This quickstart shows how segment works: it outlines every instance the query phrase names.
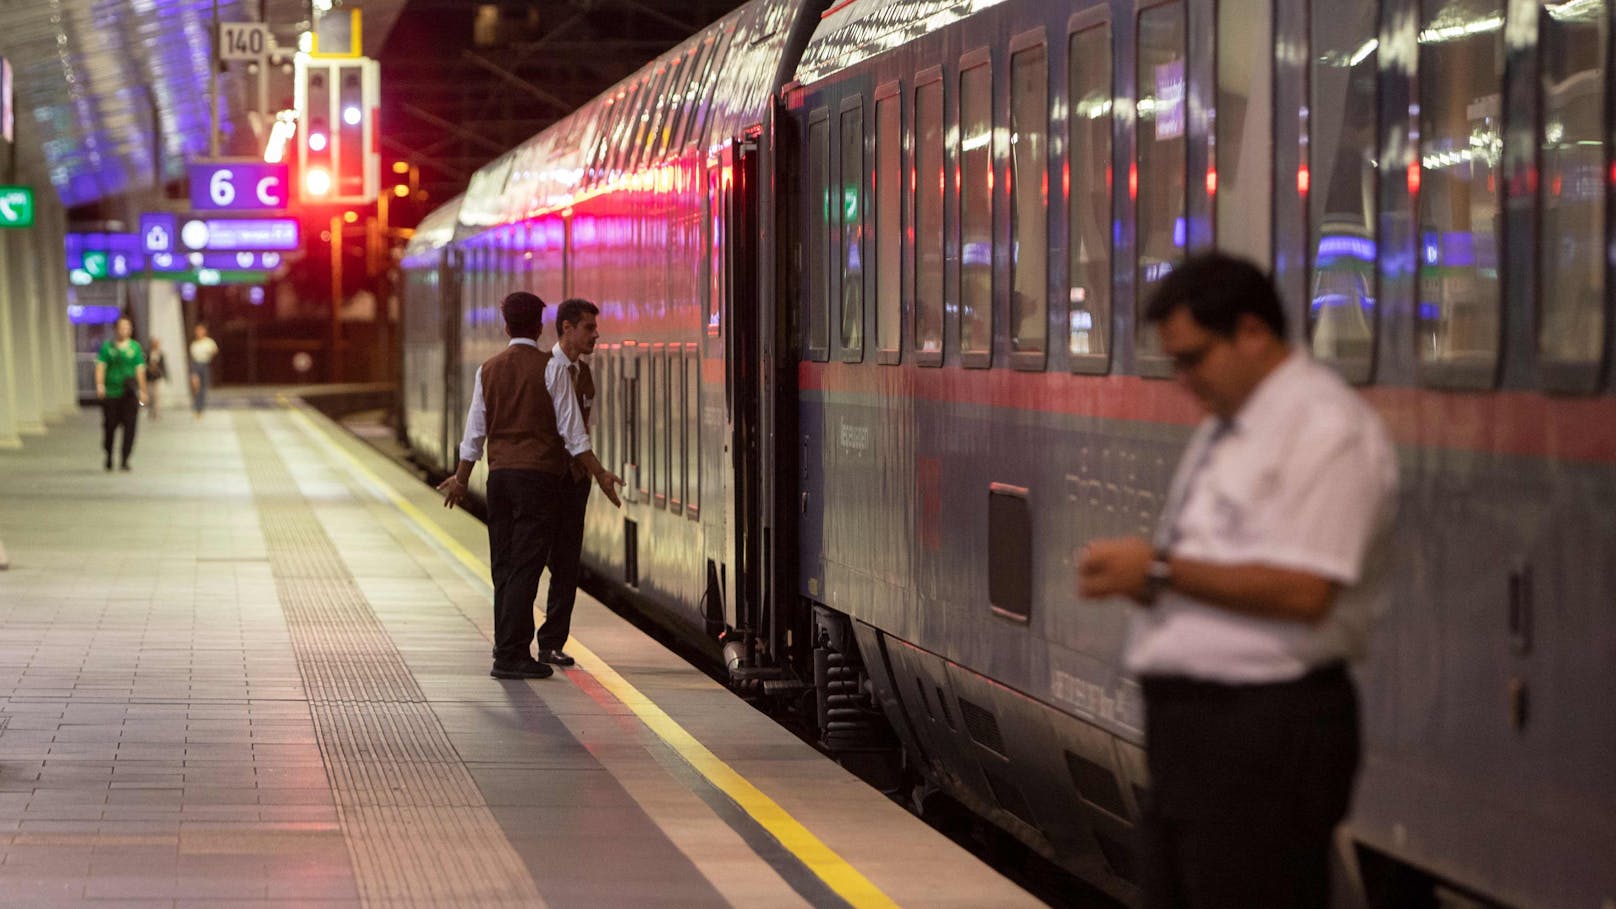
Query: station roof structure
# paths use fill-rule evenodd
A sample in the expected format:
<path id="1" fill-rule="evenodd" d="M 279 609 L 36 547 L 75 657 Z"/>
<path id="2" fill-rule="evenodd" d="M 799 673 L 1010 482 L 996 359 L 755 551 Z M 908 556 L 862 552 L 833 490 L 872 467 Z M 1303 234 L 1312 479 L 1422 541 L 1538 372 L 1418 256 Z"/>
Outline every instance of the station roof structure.
<path id="1" fill-rule="evenodd" d="M 214 22 L 267 22 L 280 47 L 296 48 L 296 35 L 311 26 L 308 0 L 10 0 L 0 3 L 0 54 L 10 63 L 15 90 L 16 174 L 6 176 L 53 184 L 63 203 L 70 207 L 154 189 L 184 175 L 186 160 L 209 155 L 209 88 Z M 253 153 L 254 125 L 247 72 L 234 64 L 219 76 L 221 153 Z M 361 37 L 366 56 L 377 56 L 406 0 L 363 0 Z"/>

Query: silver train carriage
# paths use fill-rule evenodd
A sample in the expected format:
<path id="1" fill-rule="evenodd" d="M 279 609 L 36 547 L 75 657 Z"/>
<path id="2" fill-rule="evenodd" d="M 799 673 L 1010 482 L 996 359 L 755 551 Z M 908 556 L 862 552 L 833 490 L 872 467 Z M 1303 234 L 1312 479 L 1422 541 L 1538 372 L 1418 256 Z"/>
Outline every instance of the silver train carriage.
<path id="1" fill-rule="evenodd" d="M 596 448 L 630 484 L 623 511 L 592 498 L 585 547 L 590 572 L 661 621 L 722 649 L 737 687 L 767 696 L 813 695 L 828 751 L 851 752 L 895 740 L 926 779 L 1051 858 L 1123 896 L 1133 893 L 1132 833 L 1145 780 L 1138 688 L 1117 667 L 1126 606 L 1077 598 L 1074 554 L 1090 537 L 1147 531 L 1196 413 L 1136 312 L 1154 284 L 1189 250 L 1222 247 L 1271 267 L 1289 305 L 1297 342 L 1360 386 L 1392 427 L 1403 466 L 1392 604 L 1357 675 L 1365 698 L 1366 763 L 1340 852 L 1350 897 L 1390 906 L 1429 901 L 1616 907 L 1616 399 L 1612 395 L 1610 8 L 1607 1 L 1197 0 L 1098 4 L 1059 0 L 753 0 L 482 171 L 415 236 L 407 256 L 404 412 L 413 453 L 436 470 L 451 469 L 474 369 L 503 344 L 497 301 L 513 288 L 601 304 Z"/>

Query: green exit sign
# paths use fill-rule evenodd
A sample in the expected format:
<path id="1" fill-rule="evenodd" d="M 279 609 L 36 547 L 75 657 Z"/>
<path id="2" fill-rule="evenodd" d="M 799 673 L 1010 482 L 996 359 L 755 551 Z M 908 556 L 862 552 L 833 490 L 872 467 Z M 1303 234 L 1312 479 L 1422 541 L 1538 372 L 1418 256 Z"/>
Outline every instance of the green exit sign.
<path id="1" fill-rule="evenodd" d="M 19 186 L 0 186 L 0 228 L 12 228 L 31 227 L 34 223 L 34 192 L 31 187 Z"/>

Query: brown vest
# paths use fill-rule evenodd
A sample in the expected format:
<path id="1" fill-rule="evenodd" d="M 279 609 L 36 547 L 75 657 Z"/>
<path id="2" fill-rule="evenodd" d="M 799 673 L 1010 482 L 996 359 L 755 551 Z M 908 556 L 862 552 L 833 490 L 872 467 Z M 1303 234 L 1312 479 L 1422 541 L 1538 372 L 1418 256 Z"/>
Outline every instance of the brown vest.
<path id="1" fill-rule="evenodd" d="M 596 390 L 589 364 L 580 358 L 576 363 L 577 369 L 573 376 L 573 382 L 576 399 L 586 431 L 592 432 L 591 423 L 592 408 L 596 397 Z M 588 475 L 584 467 L 569 455 L 567 459 L 567 470 L 573 481 L 584 480 Z"/>
<path id="2" fill-rule="evenodd" d="M 527 469 L 562 475 L 567 472 L 569 459 L 557 428 L 554 404 L 546 386 L 545 373 L 552 354 L 521 343 L 509 346 L 482 365 L 481 374 L 487 429 L 487 454 L 489 469 Z"/>

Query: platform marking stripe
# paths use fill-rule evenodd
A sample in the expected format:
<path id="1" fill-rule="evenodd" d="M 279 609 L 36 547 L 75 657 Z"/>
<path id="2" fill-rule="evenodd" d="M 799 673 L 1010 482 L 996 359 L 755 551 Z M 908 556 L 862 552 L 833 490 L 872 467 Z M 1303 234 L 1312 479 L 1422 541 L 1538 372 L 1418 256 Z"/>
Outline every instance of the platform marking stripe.
<path id="1" fill-rule="evenodd" d="M 702 744 L 654 702 L 574 637 L 569 646 L 578 656 L 578 664 L 698 772 L 745 811 L 843 899 L 858 909 L 898 906 L 885 893 L 778 804 Z M 325 432 L 298 407 L 289 410 L 305 430 L 342 456 L 372 487 L 481 579 L 488 578 L 489 566 L 450 535 Z"/>

